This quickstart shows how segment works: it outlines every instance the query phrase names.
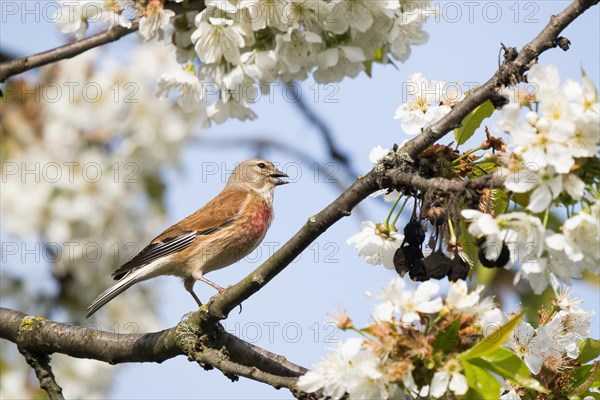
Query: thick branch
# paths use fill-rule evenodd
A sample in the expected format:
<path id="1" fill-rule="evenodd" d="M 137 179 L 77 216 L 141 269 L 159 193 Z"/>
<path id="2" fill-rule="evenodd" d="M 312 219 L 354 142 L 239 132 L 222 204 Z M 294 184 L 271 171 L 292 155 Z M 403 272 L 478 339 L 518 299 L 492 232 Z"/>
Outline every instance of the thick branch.
<path id="1" fill-rule="evenodd" d="M 24 357 L 26 361 L 33 369 L 40 383 L 40 387 L 47 392 L 48 396 L 51 400 L 64 400 L 64 397 L 62 393 L 62 388 L 58 385 L 56 381 L 50 365 L 50 359 L 47 354 L 39 353 L 32 353 L 26 350 L 21 350 L 21 353 Z"/>
<path id="2" fill-rule="evenodd" d="M 89 358 L 113 364 L 128 362 L 161 362 L 181 354 L 181 350 L 177 347 L 173 329 L 154 333 L 138 334 L 123 334 L 107 332 L 83 326 L 55 322 L 42 318 L 31 317 L 19 312 L 4 308 L 0 308 L 0 337 L 16 343 L 20 348 L 41 353 L 51 354 L 56 352 L 79 358 Z"/>
<path id="3" fill-rule="evenodd" d="M 444 194 L 457 193 L 457 194 L 465 192 L 467 190 L 477 190 L 485 188 L 496 188 L 503 187 L 504 178 L 497 174 L 490 174 L 482 176 L 478 178 L 467 180 L 450 180 L 442 178 L 435 178 L 427 179 L 415 174 L 400 172 L 394 170 L 385 175 L 394 186 L 408 186 L 423 191 L 428 191 L 432 190 L 438 193 Z"/>
<path id="4" fill-rule="evenodd" d="M 257 381 L 269 384 L 278 390 L 283 387 L 292 389 L 295 385 L 297 377 L 302 374 L 291 376 L 279 376 L 264 371 L 255 366 L 236 363 L 227 358 L 223 353 L 214 349 L 203 349 L 197 352 L 192 350 L 190 353 L 190 357 L 201 364 L 208 364 L 217 368 L 233 380 L 237 380 L 238 375 L 244 377 Z"/>
<path id="5" fill-rule="evenodd" d="M 557 15 L 552 16 L 549 23 L 545 27 L 532 41 L 525 45 L 515 58 L 507 58 L 490 79 L 481 86 L 472 91 L 447 114 L 444 118 L 428 127 L 424 132 L 405 144 L 404 149 L 409 155 L 413 157 L 437 141 L 455 128 L 460 126 L 463 119 L 478 106 L 487 100 L 495 100 L 498 96 L 498 89 L 503 86 L 510 86 L 523 81 L 523 75 L 544 51 L 558 46 L 566 50 L 565 41 L 559 38 L 559 34 L 579 16 L 591 7 L 598 4 L 599 0 L 575 0 L 567 8 Z"/>
<path id="6" fill-rule="evenodd" d="M 60 353 L 79 358 L 89 358 L 114 364 L 128 362 L 159 362 L 181 355 L 185 355 L 199 362 L 218 368 L 229 377 L 242 376 L 275 386 L 292 388 L 296 378 L 305 373 L 306 369 L 288 361 L 283 357 L 246 342 L 226 332 L 220 324 L 206 324 L 200 317 L 203 312 L 197 312 L 173 328 L 155 333 L 135 334 L 123 334 L 107 332 L 87 327 L 58 323 L 42 318 L 31 317 L 19 312 L 0 307 L 0 337 L 15 342 L 25 357 Z M 45 385 L 49 376 L 47 372 L 43 376 Z M 30 358 L 34 361 L 42 358 Z"/>
<path id="7" fill-rule="evenodd" d="M 17 58 L 0 64 L 0 82 L 4 82 L 9 78 L 20 73 L 65 59 L 71 58 L 91 49 L 110 43 L 138 30 L 139 26 L 137 21 L 133 21 L 131 28 L 127 28 L 117 25 L 114 26 L 105 31 L 71 43 L 49 50 L 28 56 Z M 205 5 L 203 0 L 192 0 L 189 7 L 185 7 L 181 4 L 169 2 L 164 7 L 172 10 L 177 14 L 181 14 L 189 11 L 196 10 L 200 11 L 204 9 Z"/>
<path id="8" fill-rule="evenodd" d="M 305 368 L 290 362 L 283 356 L 278 355 L 250 343 L 246 342 L 231 334 L 223 332 L 225 346 L 230 356 L 230 360 L 240 364 L 251 365 L 273 374 L 285 377 L 296 377 L 305 374 L 308 370 Z"/>

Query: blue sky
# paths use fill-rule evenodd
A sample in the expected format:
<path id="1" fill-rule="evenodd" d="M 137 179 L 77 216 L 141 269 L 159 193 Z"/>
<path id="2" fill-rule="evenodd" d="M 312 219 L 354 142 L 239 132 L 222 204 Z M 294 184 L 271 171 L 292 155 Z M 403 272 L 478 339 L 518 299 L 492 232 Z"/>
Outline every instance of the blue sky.
<path id="1" fill-rule="evenodd" d="M 366 172 L 370 167 L 368 152 L 376 145 L 388 147 L 408 138 L 393 118 L 395 109 L 402 101 L 402 84 L 413 72 L 422 72 L 430 79 L 460 82 L 485 82 L 497 68 L 500 43 L 519 48 L 538 33 L 551 15 L 566 7 L 567 1 L 502 1 L 498 2 L 443 2 L 447 16 L 427 22 L 426 27 L 431 37 L 426 45 L 413 48 L 411 57 L 403 64 L 397 63 L 398 68 L 375 66 L 372 79 L 362 73 L 358 78 L 330 87 L 316 86 L 313 81 L 302 82 L 302 94 L 309 103 L 330 125 L 340 148 L 349 155 L 356 170 Z M 225 324 L 226 329 L 245 339 L 284 355 L 290 360 L 308 367 L 322 356 L 334 340 L 346 337 L 325 323 L 327 314 L 344 306 L 356 322 L 366 322 L 374 303 L 363 295 L 366 290 L 376 292 L 395 276 L 395 272 L 369 265 L 357 257 L 354 249 L 344 243 L 347 237 L 359 230 L 361 219 L 354 215 L 341 221 L 320 237 L 313 246 L 261 291 L 244 303 L 244 311 L 239 316 L 235 310 Z M 182 357 L 160 364 L 126 365 L 118 366 L 111 398 L 290 398 L 289 393 L 243 379 L 233 385 L 217 370 L 205 372 Z M 280 246 L 300 228 L 308 217 L 321 210 L 339 194 L 337 187 L 297 160 L 277 151 L 268 151 L 263 155 L 297 174 L 294 183 L 277 189 L 275 197 L 275 219 L 256 260 L 247 259 L 229 268 L 212 273 L 208 278 L 222 285 L 235 283 L 266 259 L 271 249 Z M 206 174 L 206 165 L 231 168 L 238 162 L 254 155 L 252 149 L 240 147 L 230 148 L 203 147 L 201 143 L 188 146 L 182 154 L 182 170 L 167 172 L 169 185 L 166 199 L 170 222 L 175 222 L 192 212 L 220 191 L 224 183 L 221 175 Z M 264 97 L 254 108 L 260 119 L 244 123 L 232 121 L 200 132 L 201 137 L 209 139 L 228 139 L 244 137 L 275 139 L 296 147 L 322 161 L 328 161 L 318 132 L 298 114 L 296 107 L 288 102 L 279 87 L 274 89 L 273 102 Z M 600 12 L 596 6 L 562 34 L 572 41 L 568 53 L 558 49 L 548 51 L 539 59 L 542 64 L 557 64 L 562 78 L 579 79 L 581 66 L 598 84 L 600 72 L 598 45 Z M 20 14 L 12 16 L 2 15 L 0 42 L 1 49 L 21 55 L 44 50 L 63 43 L 64 37 L 49 23 Z M 195 305 L 177 278 L 161 277 L 157 295 L 162 299 L 159 310 L 163 328 L 172 326 Z M 586 308 L 600 311 L 598 288 L 576 282 L 574 291 L 584 299 Z M 367 199 L 361 206 L 362 212 L 373 220 L 384 220 L 387 211 L 379 202 Z M 111 52 L 124 55 L 130 40 L 108 46 Z M 212 288 L 198 284 L 196 291 L 202 299 L 214 295 Z M 592 337 L 600 337 L 597 315 L 593 320 Z M 159 232 L 148 232 L 149 239 Z M 508 311 L 517 304 L 507 304 Z"/>

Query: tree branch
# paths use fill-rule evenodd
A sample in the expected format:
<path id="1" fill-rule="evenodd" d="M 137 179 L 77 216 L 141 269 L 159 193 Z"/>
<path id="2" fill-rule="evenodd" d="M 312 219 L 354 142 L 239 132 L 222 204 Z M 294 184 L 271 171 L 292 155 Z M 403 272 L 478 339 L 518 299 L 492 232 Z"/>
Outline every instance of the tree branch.
<path id="1" fill-rule="evenodd" d="M 31 55 L 14 59 L 0 63 L 0 83 L 5 81 L 11 77 L 20 73 L 65 59 L 71 58 L 91 49 L 110 43 L 138 30 L 139 28 L 138 21 L 133 21 L 131 28 L 127 28 L 117 25 L 113 26 L 107 30 L 80 40 L 49 50 Z M 186 12 L 195 10 L 202 11 L 205 7 L 204 0 L 190 0 L 188 8 L 181 4 L 169 2 L 165 5 L 166 9 L 172 10 L 178 15 Z"/>
<path id="2" fill-rule="evenodd" d="M 128 362 L 161 362 L 177 356 L 183 355 L 198 362 L 207 370 L 214 366 L 232 379 L 242 376 L 265 383 L 278 388 L 283 387 L 294 389 L 295 378 L 306 373 L 306 369 L 288 361 L 283 357 L 246 342 L 226 332 L 221 324 L 207 324 L 201 317 L 202 312 L 197 312 L 170 329 L 154 333 L 134 334 L 119 334 L 71 324 L 59 323 L 42 318 L 28 316 L 20 312 L 0 307 L 0 337 L 16 343 L 19 349 L 36 372 L 41 383 L 54 393 L 59 393 L 60 388 L 53 380 L 50 368 L 44 358 L 53 353 L 60 353 L 79 358 L 89 358 L 113 364 Z"/>
<path id="3" fill-rule="evenodd" d="M 174 357 L 183 353 L 178 348 L 173 330 L 142 334 L 122 334 L 107 332 L 87 327 L 70 324 L 54 322 L 50 320 L 28 316 L 20 312 L 0 307 L 0 337 L 16 343 L 20 348 L 48 354 L 57 352 L 78 358 L 89 358 L 113 364 L 128 362 L 161 362 Z"/>
<path id="4" fill-rule="evenodd" d="M 489 80 L 479 87 L 472 91 L 443 118 L 425 129 L 422 133 L 405 144 L 404 149 L 412 158 L 440 139 L 453 129 L 460 126 L 463 119 L 478 106 L 487 100 L 491 100 L 495 105 L 499 95 L 497 90 L 503 86 L 511 86 L 524 80 L 524 74 L 544 51 L 558 46 L 564 50 L 568 50 L 568 40 L 559 37 L 560 33 L 578 17 L 591 7 L 598 4 L 599 0 L 574 0 L 567 8 L 557 15 L 552 16 L 549 22 L 540 33 L 517 54 L 510 58 L 510 54 L 505 54 L 505 61 Z"/>
<path id="5" fill-rule="evenodd" d="M 117 40 L 133 32 L 137 31 L 139 27 L 137 22 L 133 22 L 131 28 L 126 28 L 118 25 L 114 26 L 103 32 L 91 36 L 53 49 L 27 56 L 14 59 L 0 64 L 0 82 L 4 82 L 9 78 L 15 75 L 26 71 L 62 60 L 71 58 L 91 49 Z"/>
<path id="6" fill-rule="evenodd" d="M 33 369 L 40 383 L 40 387 L 47 392 L 48 395 L 51 400 L 64 400 L 64 397 L 62 393 L 62 388 L 58 385 L 56 381 L 50 365 L 50 359 L 48 355 L 43 353 L 31 353 L 27 350 L 19 349 L 26 361 Z"/>

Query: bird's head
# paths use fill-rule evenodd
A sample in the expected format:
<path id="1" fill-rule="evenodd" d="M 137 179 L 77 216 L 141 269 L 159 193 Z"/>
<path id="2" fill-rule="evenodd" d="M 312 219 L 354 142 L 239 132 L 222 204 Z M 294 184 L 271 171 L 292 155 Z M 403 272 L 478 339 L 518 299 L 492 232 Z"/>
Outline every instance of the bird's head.
<path id="1" fill-rule="evenodd" d="M 237 187 L 254 190 L 260 193 L 264 191 L 272 192 L 275 186 L 286 184 L 288 182 L 282 179 L 289 176 L 277 169 L 273 163 L 269 161 L 260 159 L 250 159 L 242 162 L 234 169 L 226 185 L 231 188 Z"/>

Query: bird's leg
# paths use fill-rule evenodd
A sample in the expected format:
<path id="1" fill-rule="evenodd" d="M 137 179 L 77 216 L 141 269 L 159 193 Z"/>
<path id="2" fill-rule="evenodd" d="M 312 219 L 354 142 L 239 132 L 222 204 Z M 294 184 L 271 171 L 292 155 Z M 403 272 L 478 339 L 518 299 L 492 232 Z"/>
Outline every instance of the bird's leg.
<path id="1" fill-rule="evenodd" d="M 190 290 L 190 293 L 194 299 L 197 303 L 199 307 L 202 307 L 202 303 L 193 290 Z"/>
<path id="2" fill-rule="evenodd" d="M 195 279 L 193 277 L 189 277 L 184 280 L 184 286 L 186 290 L 190 293 L 200 308 L 201 306 L 202 308 L 202 303 L 193 290 L 193 287 L 195 283 Z"/>
<path id="3" fill-rule="evenodd" d="M 211 303 L 216 299 L 219 294 L 225 290 L 224 288 L 207 279 L 202 276 L 198 277 L 196 277 L 196 279 L 203 282 L 208 284 L 212 287 L 215 288 L 218 292 L 217 294 L 212 296 L 209 300 L 209 303 Z M 239 311 L 240 315 L 242 311 L 242 306 L 240 303 L 240 313 Z"/>
<path id="4" fill-rule="evenodd" d="M 202 276 L 198 277 L 196 277 L 196 279 L 205 283 L 206 283 L 217 290 L 220 294 L 223 290 L 225 290 L 224 288 L 211 281 L 207 279 Z"/>

